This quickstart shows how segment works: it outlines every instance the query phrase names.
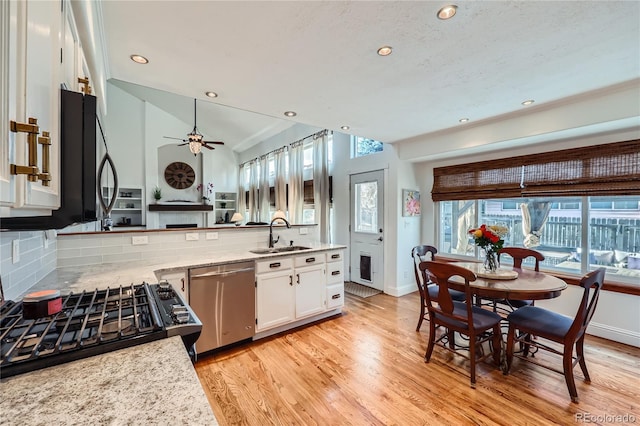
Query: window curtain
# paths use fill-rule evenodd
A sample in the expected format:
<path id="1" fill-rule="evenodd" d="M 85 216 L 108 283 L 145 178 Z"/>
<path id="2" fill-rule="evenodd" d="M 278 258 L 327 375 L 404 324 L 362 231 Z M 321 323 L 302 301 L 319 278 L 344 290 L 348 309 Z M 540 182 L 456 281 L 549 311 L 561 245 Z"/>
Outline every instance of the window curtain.
<path id="1" fill-rule="evenodd" d="M 474 200 L 479 199 L 530 197 L 588 196 L 599 195 L 640 195 L 640 139 L 620 142 L 561 150 L 493 160 L 434 168 L 434 183 L 432 191 L 432 201 Z"/>
<path id="2" fill-rule="evenodd" d="M 246 177 L 246 169 L 247 165 L 240 165 L 239 172 L 239 181 L 237 199 L 237 211 L 245 218 L 247 217 L 247 213 L 246 192 L 248 189 L 248 183 Z"/>
<path id="3" fill-rule="evenodd" d="M 330 243 L 330 219 L 329 215 L 330 211 L 328 159 L 328 136 L 326 131 L 313 141 L 313 182 L 315 221 L 319 225 L 320 237 L 321 242 Z"/>
<path id="4" fill-rule="evenodd" d="M 249 177 L 249 188 L 248 207 L 249 213 L 248 222 L 259 222 L 258 198 L 258 194 L 259 184 L 258 180 L 259 176 L 258 164 L 257 161 L 251 161 L 249 164 L 249 168 L 250 172 Z"/>
<path id="5" fill-rule="evenodd" d="M 269 211 L 270 209 L 270 203 L 269 196 L 270 192 L 269 185 L 269 176 L 268 157 L 265 155 L 259 158 L 260 177 L 259 182 L 259 201 L 258 205 L 259 211 L 258 217 L 260 222 L 268 222 L 271 220 Z"/>
<path id="6" fill-rule="evenodd" d="M 289 221 L 295 224 L 299 224 L 303 223 L 303 208 L 304 186 L 303 179 L 304 157 L 304 149 L 302 141 L 290 145 L 289 154 L 289 174 L 288 205 Z"/>
<path id="7" fill-rule="evenodd" d="M 523 243 L 526 248 L 532 248 L 540 245 L 540 238 L 542 234 L 542 229 L 546 223 L 551 209 L 551 202 L 530 201 L 530 202 L 520 204 L 522 215 L 522 229 L 525 236 Z"/>
<path id="8" fill-rule="evenodd" d="M 287 209 L 287 190 L 286 186 L 287 182 L 286 171 L 286 153 L 285 149 L 281 149 L 274 153 L 275 171 L 275 186 L 274 190 L 275 198 L 275 209 L 285 212 Z"/>

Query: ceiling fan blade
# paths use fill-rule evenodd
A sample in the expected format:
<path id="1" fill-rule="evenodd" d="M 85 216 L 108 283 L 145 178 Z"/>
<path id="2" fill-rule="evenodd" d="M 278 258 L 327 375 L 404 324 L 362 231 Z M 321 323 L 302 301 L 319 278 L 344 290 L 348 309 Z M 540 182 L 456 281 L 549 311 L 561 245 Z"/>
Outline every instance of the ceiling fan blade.
<path id="1" fill-rule="evenodd" d="M 215 148 L 203 143 L 202 146 L 210 150 L 214 150 Z"/>
<path id="2" fill-rule="evenodd" d="M 184 142 L 186 143 L 179 144 L 176 146 L 182 146 L 187 145 L 190 143 L 188 142 Z"/>
<path id="3" fill-rule="evenodd" d="M 184 141 L 184 139 L 182 138 L 177 138 L 173 137 L 163 136 L 165 138 L 179 140 Z"/>
<path id="4" fill-rule="evenodd" d="M 205 143 L 219 145 L 224 145 L 224 142 L 220 141 L 202 141 L 202 143 Z"/>

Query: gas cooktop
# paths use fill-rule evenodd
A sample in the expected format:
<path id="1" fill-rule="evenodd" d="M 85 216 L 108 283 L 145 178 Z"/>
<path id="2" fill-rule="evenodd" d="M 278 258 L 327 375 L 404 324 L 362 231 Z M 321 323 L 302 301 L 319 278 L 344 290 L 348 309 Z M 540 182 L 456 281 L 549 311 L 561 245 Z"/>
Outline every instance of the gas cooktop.
<path id="1" fill-rule="evenodd" d="M 23 302 L 6 301 L 0 307 L 0 377 L 6 377 L 164 338 L 179 335 L 192 356 L 195 352 L 193 346 L 201 333 L 202 323 L 177 291 L 168 283 L 152 284 L 142 283 L 68 295 L 63 297 L 62 308 L 57 314 L 33 319 L 26 319 L 23 315 Z"/>

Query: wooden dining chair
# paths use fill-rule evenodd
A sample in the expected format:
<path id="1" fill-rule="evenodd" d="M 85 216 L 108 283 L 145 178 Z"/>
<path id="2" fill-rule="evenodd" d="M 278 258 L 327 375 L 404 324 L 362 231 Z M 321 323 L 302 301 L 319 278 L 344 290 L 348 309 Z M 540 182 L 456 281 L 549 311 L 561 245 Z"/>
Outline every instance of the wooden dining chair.
<path id="1" fill-rule="evenodd" d="M 419 270 L 419 263 L 426 260 L 436 260 L 437 248 L 430 245 L 419 245 L 412 248 L 411 254 L 414 264 L 414 274 L 420 297 L 420 315 L 416 329 L 416 332 L 420 330 L 423 320 L 428 320 L 428 314 L 426 308 L 427 300 L 424 292 L 428 291 L 432 293 L 432 298 L 435 298 L 437 294 L 438 288 L 435 283 L 429 282 L 425 285 L 422 279 L 422 275 Z M 450 292 L 454 301 L 465 301 L 465 293 L 451 289 Z"/>
<path id="2" fill-rule="evenodd" d="M 522 268 L 523 261 L 528 258 L 532 258 L 535 260 L 534 269 L 535 271 L 539 272 L 540 262 L 545 261 L 545 256 L 541 253 L 535 250 L 519 247 L 504 247 L 498 251 L 498 261 L 499 263 L 502 255 L 509 255 L 513 260 L 513 268 Z M 495 312 L 497 310 L 499 305 L 505 306 L 506 314 L 524 306 L 529 306 L 534 304 L 533 300 L 523 300 L 501 299 L 494 299 L 491 301 Z"/>
<path id="3" fill-rule="evenodd" d="M 429 261 L 419 263 L 419 268 L 422 273 L 424 283 L 432 281 L 438 285 L 437 297 L 432 297 L 430 292 L 425 292 L 429 317 L 430 329 L 428 346 L 425 356 L 425 362 L 429 362 L 436 343 L 442 343 L 443 347 L 465 357 L 470 360 L 470 377 L 471 387 L 475 389 L 476 377 L 476 363 L 493 355 L 493 360 L 496 365 L 500 366 L 501 338 L 500 315 L 472 304 L 472 294 L 469 283 L 476 280 L 476 275 L 471 271 L 453 264 Z M 453 300 L 450 292 L 449 281 L 452 277 L 461 277 L 465 283 L 465 299 L 466 303 Z M 454 341 L 456 332 L 468 337 L 468 356 L 464 355 Z M 436 336 L 436 326 L 441 326 L 448 330 L 439 337 Z M 485 353 L 483 346 L 484 342 L 488 342 L 491 350 Z"/>
<path id="4" fill-rule="evenodd" d="M 574 319 L 536 306 L 525 306 L 508 315 L 507 319 L 509 323 L 505 374 L 509 373 L 514 355 L 520 358 L 564 375 L 572 402 L 579 402 L 573 372 L 575 365 L 579 363 L 586 382 L 590 383 L 590 379 L 584 357 L 584 342 L 586 329 L 595 311 L 605 276 L 605 268 L 600 268 L 585 275 L 580 281 L 580 285 L 583 289 L 583 295 Z M 527 356 L 531 346 L 563 356 L 563 371 L 535 361 Z M 562 351 L 552 347 L 539 340 L 543 338 L 561 344 Z M 514 353 L 514 345 L 516 341 L 521 342 L 524 349 L 522 355 Z M 536 336 L 535 340 L 531 339 L 532 335 Z"/>

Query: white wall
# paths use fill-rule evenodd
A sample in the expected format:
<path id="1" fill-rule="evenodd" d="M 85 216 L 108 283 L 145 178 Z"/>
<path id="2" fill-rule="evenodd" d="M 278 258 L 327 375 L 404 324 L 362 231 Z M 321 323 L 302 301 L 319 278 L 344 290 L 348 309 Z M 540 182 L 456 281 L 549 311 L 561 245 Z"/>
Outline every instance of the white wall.
<path id="1" fill-rule="evenodd" d="M 194 125 L 180 120 L 151 104 L 135 97 L 115 86 L 108 83 L 108 93 L 107 140 L 110 154 L 116 166 L 120 187 L 143 187 L 144 199 L 148 202 L 152 200 L 152 191 L 158 185 L 162 190 L 164 200 L 178 199 L 183 200 L 199 201 L 200 194 L 195 187 L 199 184 L 213 182 L 215 192 L 236 192 L 238 183 L 237 165 L 238 161 L 236 154 L 227 146 L 215 146 L 214 150 L 203 149 L 201 154 L 193 156 L 187 146 L 177 147 L 178 141 L 164 138 L 164 136 L 185 137 Z M 196 180 L 192 187 L 181 190 L 171 188 L 164 179 L 164 170 L 168 164 L 175 161 L 184 162 L 192 166 L 196 172 Z M 146 227 L 152 229 L 160 226 L 159 213 L 146 211 Z M 216 223 L 211 217 L 209 224 Z M 112 177 L 109 184 L 113 184 Z"/>

